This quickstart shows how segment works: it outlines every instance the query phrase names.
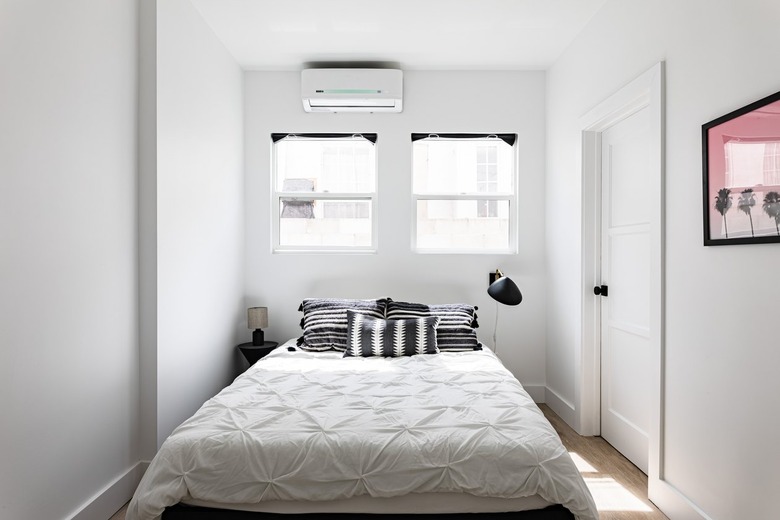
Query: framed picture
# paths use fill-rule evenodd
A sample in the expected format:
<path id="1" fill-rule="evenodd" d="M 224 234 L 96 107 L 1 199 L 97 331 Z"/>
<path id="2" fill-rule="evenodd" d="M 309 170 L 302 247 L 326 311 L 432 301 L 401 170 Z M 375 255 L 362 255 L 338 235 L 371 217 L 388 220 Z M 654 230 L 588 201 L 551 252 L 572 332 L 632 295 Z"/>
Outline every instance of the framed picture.
<path id="1" fill-rule="evenodd" d="M 780 91 L 707 123 L 702 126 L 703 154 L 703 184 L 704 246 L 780 242 Z"/>

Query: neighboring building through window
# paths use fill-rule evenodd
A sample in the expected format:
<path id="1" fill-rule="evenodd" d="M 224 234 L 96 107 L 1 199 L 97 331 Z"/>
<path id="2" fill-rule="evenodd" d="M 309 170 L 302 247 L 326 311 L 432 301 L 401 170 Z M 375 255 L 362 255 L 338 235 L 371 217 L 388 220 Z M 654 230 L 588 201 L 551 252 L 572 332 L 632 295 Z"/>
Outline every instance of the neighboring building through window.
<path id="1" fill-rule="evenodd" d="M 376 162 L 375 155 L 376 134 L 353 135 L 349 134 L 273 134 L 273 180 L 274 251 L 375 251 Z"/>
<path id="2" fill-rule="evenodd" d="M 466 134 L 412 134 L 413 227 L 413 248 L 420 252 L 447 252 L 482 253 L 513 252 L 517 249 L 514 238 L 516 227 L 516 161 L 514 149 L 515 134 L 488 135 Z"/>

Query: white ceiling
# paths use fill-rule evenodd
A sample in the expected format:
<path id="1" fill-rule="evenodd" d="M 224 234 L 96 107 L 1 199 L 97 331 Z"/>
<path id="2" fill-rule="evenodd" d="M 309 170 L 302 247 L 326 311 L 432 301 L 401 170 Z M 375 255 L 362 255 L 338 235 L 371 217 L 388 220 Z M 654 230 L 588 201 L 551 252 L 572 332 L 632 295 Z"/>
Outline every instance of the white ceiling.
<path id="1" fill-rule="evenodd" d="M 390 65 L 409 70 L 537 70 L 549 68 L 606 0 L 191 0 L 215 33 L 243 68 L 249 70 L 298 70 L 314 64 L 338 64 L 353 63 Z"/>

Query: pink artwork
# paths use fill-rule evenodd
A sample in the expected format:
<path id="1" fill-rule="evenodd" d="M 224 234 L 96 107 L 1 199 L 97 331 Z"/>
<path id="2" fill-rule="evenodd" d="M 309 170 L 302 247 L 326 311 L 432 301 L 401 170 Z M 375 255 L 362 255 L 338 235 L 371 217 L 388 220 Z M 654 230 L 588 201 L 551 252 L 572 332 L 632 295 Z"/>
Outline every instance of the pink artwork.
<path id="1" fill-rule="evenodd" d="M 703 146 L 704 245 L 718 245 L 780 242 L 780 92 L 702 125 Z"/>

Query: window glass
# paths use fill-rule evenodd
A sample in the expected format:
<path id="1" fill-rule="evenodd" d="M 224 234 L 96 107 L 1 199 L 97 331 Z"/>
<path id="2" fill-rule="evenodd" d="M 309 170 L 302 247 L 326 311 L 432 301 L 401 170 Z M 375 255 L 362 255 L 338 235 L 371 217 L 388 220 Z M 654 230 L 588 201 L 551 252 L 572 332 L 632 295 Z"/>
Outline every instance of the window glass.
<path id="1" fill-rule="evenodd" d="M 371 201 L 316 200 L 304 201 L 283 199 L 279 222 L 279 246 L 293 246 L 317 249 L 327 247 L 362 247 L 367 248 L 372 245 Z"/>
<path id="2" fill-rule="evenodd" d="M 460 199 L 456 200 L 417 200 L 417 248 L 421 250 L 504 250 L 509 248 L 509 224 L 510 206 L 509 201 L 503 200 L 484 201 Z M 490 203 L 490 209 L 494 210 L 495 216 L 488 218 L 479 217 L 479 213 L 485 203 Z"/>
<path id="3" fill-rule="evenodd" d="M 374 191 L 375 175 L 375 145 L 366 139 L 341 138 L 327 139 L 288 138 L 279 141 L 275 144 L 277 191 L 310 191 L 322 193 L 332 192 L 347 193 L 366 193 Z"/>
<path id="4" fill-rule="evenodd" d="M 498 193 L 511 194 L 514 189 L 514 156 L 512 146 L 497 138 L 479 139 L 433 139 L 418 140 L 413 143 L 414 192 L 418 194 L 437 193 Z"/>

